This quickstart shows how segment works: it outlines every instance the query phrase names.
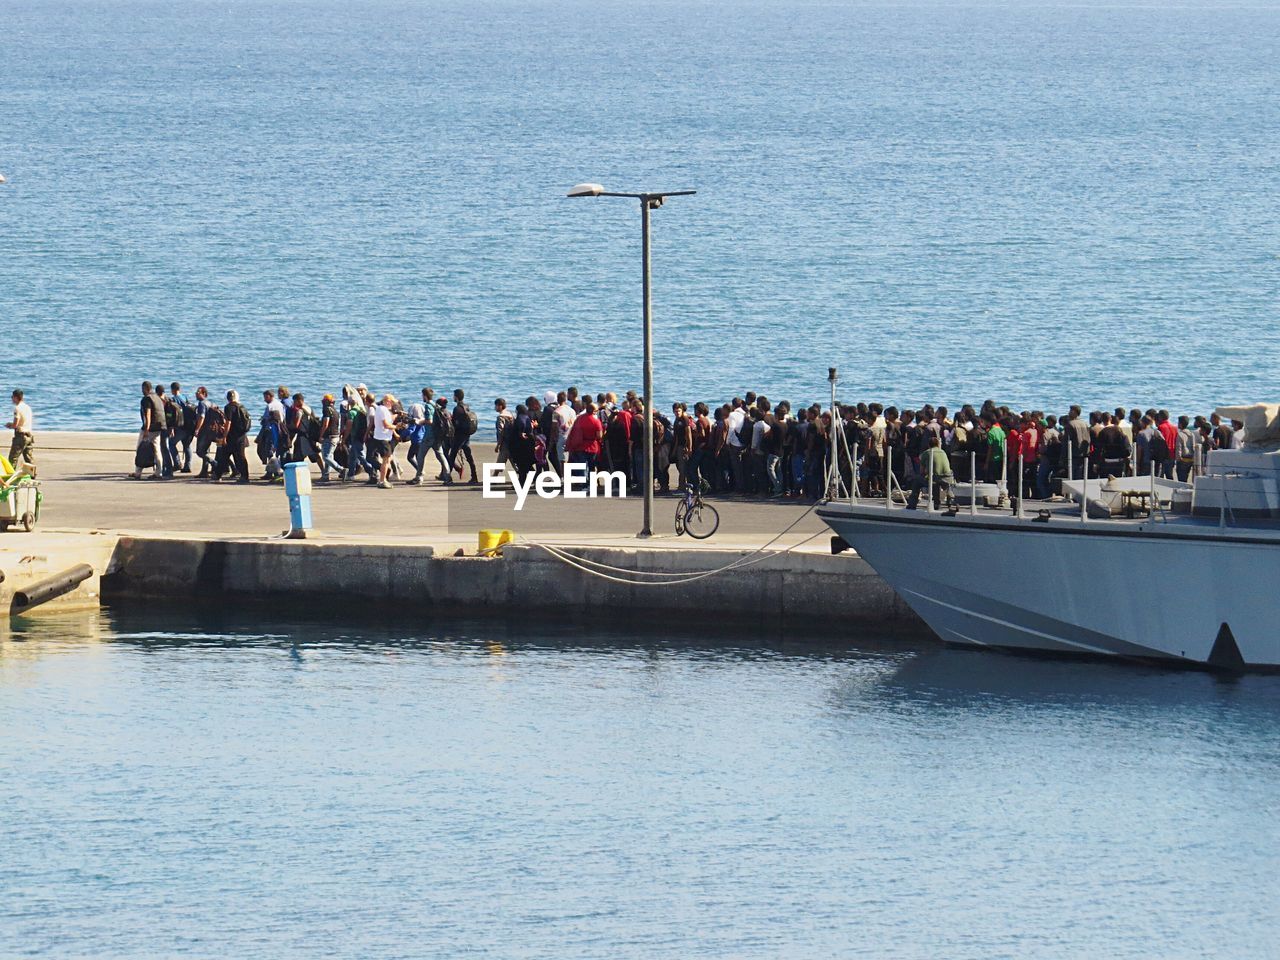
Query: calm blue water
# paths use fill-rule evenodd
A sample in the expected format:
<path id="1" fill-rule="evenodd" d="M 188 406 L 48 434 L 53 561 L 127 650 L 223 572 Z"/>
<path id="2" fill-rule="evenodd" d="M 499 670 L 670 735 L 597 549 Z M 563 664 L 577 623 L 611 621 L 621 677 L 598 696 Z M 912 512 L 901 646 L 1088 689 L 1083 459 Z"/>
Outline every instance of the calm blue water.
<path id="1" fill-rule="evenodd" d="M 489 623 L 347 626 L 166 613 L 152 616 L 111 614 L 18 627 L 0 640 L 0 955 L 78 957 L 779 957 L 1026 958 L 1275 957 L 1275 891 L 1280 888 L 1280 678 L 1251 677 L 1232 683 L 1199 674 L 1016 659 L 875 640 L 842 649 L 673 634 L 651 637 Z"/>
<path id="2" fill-rule="evenodd" d="M 1275 396 L 1280 292 L 1280 8 L 1275 1 L 1171 3 L 705 3 L 264 0 L 10 0 L 0 30 L 0 172 L 0 309 L 7 380 L 26 385 L 45 426 L 131 427 L 137 381 L 144 376 L 253 391 L 282 380 L 313 394 L 351 379 L 402 392 L 463 385 L 481 399 L 568 385 L 614 390 L 639 385 L 638 213 L 627 202 L 562 200 L 571 183 L 595 179 L 615 189 L 698 188 L 655 214 L 659 398 L 716 398 L 752 387 L 800 401 L 826 396 L 826 366 L 841 366 L 852 397 L 959 402 L 993 397 L 1019 406 L 1159 402 L 1178 410 Z"/>

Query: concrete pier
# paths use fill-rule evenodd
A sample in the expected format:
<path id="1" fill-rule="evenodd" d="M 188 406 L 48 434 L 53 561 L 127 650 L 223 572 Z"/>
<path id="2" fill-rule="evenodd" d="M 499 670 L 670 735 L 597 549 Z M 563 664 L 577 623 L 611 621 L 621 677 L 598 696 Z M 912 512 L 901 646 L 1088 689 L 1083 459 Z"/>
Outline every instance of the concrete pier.
<path id="1" fill-rule="evenodd" d="M 150 598 L 283 598 L 350 601 L 388 600 L 425 610 L 562 615 L 676 616 L 686 620 L 803 624 L 840 634 L 848 624 L 926 632 L 919 620 L 866 563 L 852 553 L 831 556 L 826 526 L 796 503 L 716 500 L 722 519 L 719 534 L 704 543 L 670 534 L 635 540 L 639 500 L 531 501 L 524 514 L 513 513 L 512 502 L 482 499 L 477 488 L 399 487 L 391 491 L 337 484 L 315 490 L 316 533 L 305 541 L 280 539 L 287 522 L 286 496 L 278 485 L 213 486 L 184 477 L 170 482 L 128 481 L 134 438 L 124 434 L 39 434 L 39 472 L 45 495 L 45 512 L 36 533 L 0 535 L 0 601 L 7 605 L 14 587 L 84 561 L 94 566 L 95 577 L 57 604 L 63 606 Z M 577 570 L 530 541 L 551 543 L 578 556 L 627 571 L 679 575 L 711 570 L 745 558 L 797 519 L 796 527 L 757 562 L 687 583 L 657 586 L 614 582 Z M 476 531 L 485 527 L 512 528 L 525 540 L 504 547 L 501 557 L 477 557 Z M 674 514 L 675 500 L 658 500 L 658 515 Z"/>
<path id="2" fill-rule="evenodd" d="M 792 552 L 770 556 L 760 562 L 679 585 L 634 585 L 599 579 L 571 567 L 538 546 L 508 545 L 500 557 L 455 556 L 426 544 L 136 537 L 122 537 L 114 556 L 111 575 L 104 587 L 108 599 L 150 597 L 283 597 L 321 600 L 390 599 L 400 604 L 447 611 L 586 614 L 605 613 L 627 616 L 675 615 L 685 619 L 824 624 L 838 630 L 847 624 L 916 628 L 919 622 L 897 595 L 858 556 Z M 568 547 L 575 555 L 629 571 L 678 575 L 714 569 L 744 557 L 741 550 L 689 550 L 591 545 Z"/>

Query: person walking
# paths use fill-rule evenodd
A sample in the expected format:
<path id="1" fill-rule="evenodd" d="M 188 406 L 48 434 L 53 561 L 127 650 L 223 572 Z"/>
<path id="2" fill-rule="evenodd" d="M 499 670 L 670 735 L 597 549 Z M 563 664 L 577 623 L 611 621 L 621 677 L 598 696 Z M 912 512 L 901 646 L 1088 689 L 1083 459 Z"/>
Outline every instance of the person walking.
<path id="1" fill-rule="evenodd" d="M 181 394 L 181 384 L 177 381 L 173 381 L 170 386 L 169 401 L 174 413 L 169 442 L 169 447 L 175 473 L 190 473 L 191 446 L 194 439 L 197 416 L 196 405 L 191 403 Z"/>
<path id="2" fill-rule="evenodd" d="M 250 484 L 249 469 L 246 453 L 249 444 L 248 435 L 252 422 L 249 413 L 240 402 L 237 391 L 229 390 L 226 395 L 227 403 L 223 411 L 224 424 L 221 428 L 224 433 L 218 448 L 214 466 L 212 482 L 219 483 L 229 467 L 236 477 L 239 484 Z"/>
<path id="3" fill-rule="evenodd" d="M 457 472 L 461 481 L 463 475 L 462 466 L 459 460 L 459 454 L 463 456 L 471 471 L 471 477 L 468 483 L 474 485 L 479 484 L 478 473 L 470 445 L 471 437 L 476 431 L 478 425 L 476 417 L 465 402 L 465 394 L 462 388 L 456 388 L 453 393 L 455 404 L 452 414 L 452 423 L 454 435 L 448 460 L 451 469 Z"/>
<path id="4" fill-rule="evenodd" d="M 33 415 L 31 408 L 25 401 L 23 389 L 13 389 L 11 396 L 13 407 L 12 419 L 5 426 L 13 432 L 9 455 L 10 464 L 15 472 L 19 469 L 20 461 L 26 463 L 26 472 L 33 477 L 37 474 L 34 458 Z"/>
<path id="5" fill-rule="evenodd" d="M 149 466 L 153 469 L 152 479 L 158 479 L 162 476 L 163 458 L 161 450 L 161 432 L 165 417 L 163 401 L 155 392 L 150 381 L 144 381 L 141 386 L 142 395 L 139 407 L 140 425 L 135 456 L 134 471 L 129 475 L 131 479 L 140 480 L 142 476 L 142 470 Z"/>
<path id="6" fill-rule="evenodd" d="M 453 484 L 452 471 L 449 458 L 454 439 L 454 426 L 448 410 L 448 401 L 446 397 L 437 398 L 431 408 L 432 426 L 432 451 L 439 463 L 441 471 L 438 478 L 445 486 Z"/>
<path id="7" fill-rule="evenodd" d="M 341 477 L 344 469 L 337 461 L 334 455 L 336 447 L 341 441 L 342 420 L 333 394 L 325 394 L 322 399 L 322 408 L 319 427 L 320 447 L 321 483 L 329 483 L 331 471 Z"/>
<path id="8" fill-rule="evenodd" d="M 517 404 L 515 416 L 508 429 L 507 448 L 519 475 L 523 479 L 533 472 L 535 464 L 535 425 L 526 404 Z"/>
<path id="9" fill-rule="evenodd" d="M 407 456 L 409 465 L 413 468 L 415 474 L 406 481 L 406 485 L 416 486 L 421 484 L 427 449 L 425 442 L 427 432 L 430 428 L 428 403 L 423 390 L 423 399 L 410 404 L 406 412 L 406 428 L 409 447 Z"/>
<path id="10" fill-rule="evenodd" d="M 500 397 L 494 400 L 495 418 L 494 424 L 495 434 L 495 451 L 497 458 L 496 462 L 505 467 L 508 462 L 514 464 L 514 459 L 509 448 L 510 429 L 515 417 L 508 409 L 506 400 Z"/>
<path id="11" fill-rule="evenodd" d="M 378 465 L 377 486 L 381 489 L 391 489 L 391 484 L 388 480 L 388 473 L 392 462 L 391 443 L 395 435 L 395 415 L 393 409 L 394 399 L 390 394 L 386 394 L 379 403 L 369 408 L 371 421 L 373 425 L 371 439 L 366 440 L 366 447 L 371 449 L 370 463 L 377 461 Z"/>
<path id="12" fill-rule="evenodd" d="M 159 398 L 163 415 L 161 420 L 160 441 L 162 460 L 162 478 L 168 480 L 173 478 L 174 470 L 174 462 L 172 454 L 171 441 L 178 422 L 178 415 L 173 405 L 165 394 L 165 387 L 161 384 L 156 384 L 154 390 L 155 395 Z"/>
<path id="13" fill-rule="evenodd" d="M 210 415 L 212 405 L 208 401 L 208 389 L 202 385 L 196 388 L 193 418 L 191 432 L 195 442 L 195 455 L 201 462 L 201 470 L 196 479 L 207 479 L 210 474 L 216 450 Z M 222 413 L 220 409 L 218 413 L 219 426 L 222 420 Z M 209 452 L 213 447 L 213 453 Z"/>
<path id="14" fill-rule="evenodd" d="M 364 398 L 358 391 L 344 388 L 344 406 L 340 410 L 342 417 L 342 432 L 341 437 L 347 451 L 347 466 L 342 478 L 347 481 L 353 480 L 357 472 L 364 467 L 364 442 L 367 416 L 365 412 Z"/>

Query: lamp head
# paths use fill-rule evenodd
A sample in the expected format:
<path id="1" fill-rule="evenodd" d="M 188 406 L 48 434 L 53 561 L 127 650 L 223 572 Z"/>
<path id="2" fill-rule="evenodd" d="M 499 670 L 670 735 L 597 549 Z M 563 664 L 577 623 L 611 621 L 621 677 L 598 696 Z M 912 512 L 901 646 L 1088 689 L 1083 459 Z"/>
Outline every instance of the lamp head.
<path id="1" fill-rule="evenodd" d="M 582 183 L 571 188 L 567 195 L 569 198 L 580 197 L 596 197 L 601 195 L 604 191 L 603 185 L 592 183 Z"/>

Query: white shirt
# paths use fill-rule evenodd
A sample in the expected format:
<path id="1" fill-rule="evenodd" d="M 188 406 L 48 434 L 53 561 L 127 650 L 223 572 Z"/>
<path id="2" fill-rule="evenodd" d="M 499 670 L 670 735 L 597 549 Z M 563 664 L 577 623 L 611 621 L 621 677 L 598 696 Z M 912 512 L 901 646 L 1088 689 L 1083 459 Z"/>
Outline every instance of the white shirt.
<path id="1" fill-rule="evenodd" d="M 770 429 L 769 425 L 763 420 L 757 420 L 753 426 L 751 450 L 757 452 L 760 450 L 764 437 L 769 433 Z"/>
<path id="2" fill-rule="evenodd" d="M 24 401 L 20 401 L 14 405 L 13 420 L 14 426 L 13 428 L 15 433 L 33 433 L 33 415 L 30 406 Z"/>
<path id="3" fill-rule="evenodd" d="M 374 408 L 374 436 L 377 441 L 390 441 L 393 437 L 394 414 L 392 410 L 385 406 L 379 405 Z"/>
<path id="4" fill-rule="evenodd" d="M 562 444 L 566 440 L 573 423 L 576 419 L 577 415 L 569 403 L 566 402 L 559 405 L 553 413 L 559 429 L 559 439 Z"/>
<path id="5" fill-rule="evenodd" d="M 280 423 L 284 423 L 285 409 L 283 404 L 277 397 L 269 403 L 267 408 L 273 419 Z"/>
<path id="6" fill-rule="evenodd" d="M 745 411 L 741 408 L 736 408 L 731 411 L 728 418 L 728 444 L 732 447 L 740 449 L 743 445 L 738 435 L 741 428 L 746 417 Z"/>

